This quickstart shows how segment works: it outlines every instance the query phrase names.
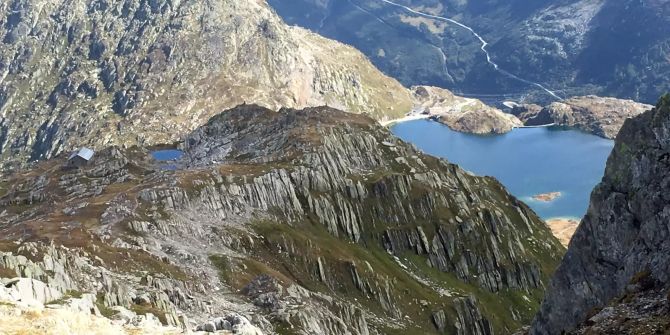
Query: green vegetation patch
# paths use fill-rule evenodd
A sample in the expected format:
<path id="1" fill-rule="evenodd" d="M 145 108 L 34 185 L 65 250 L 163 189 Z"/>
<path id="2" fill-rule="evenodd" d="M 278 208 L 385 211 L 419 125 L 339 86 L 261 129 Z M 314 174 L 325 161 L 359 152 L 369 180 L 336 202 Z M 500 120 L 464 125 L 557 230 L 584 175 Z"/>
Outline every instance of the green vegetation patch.
<path id="1" fill-rule="evenodd" d="M 226 256 L 216 255 L 210 255 L 209 258 L 213 266 L 217 269 L 220 281 L 226 283 L 230 285 L 231 281 L 232 273 L 230 266 L 231 266 Z"/>
<path id="2" fill-rule="evenodd" d="M 9 191 L 9 183 L 8 181 L 0 180 L 0 198 L 6 195 Z"/>
<path id="3" fill-rule="evenodd" d="M 363 292 L 357 288 L 352 278 L 352 264 L 362 279 L 372 285 L 379 294 L 384 295 L 383 288 L 390 284 L 391 304 L 398 306 L 403 315 L 409 315 L 413 323 L 410 329 L 388 329 L 388 334 L 429 333 L 436 331 L 431 321 L 432 309 L 421 305 L 418 301 L 427 300 L 431 306 L 441 306 L 450 300 L 439 296 L 434 290 L 421 284 L 400 268 L 390 255 L 376 245 L 363 246 L 333 237 L 319 224 L 304 223 L 297 227 L 265 221 L 255 223 L 255 230 L 267 239 L 262 247 L 255 250 L 257 255 L 290 278 L 311 290 L 337 296 L 349 302 L 356 301 L 366 309 L 380 315 L 391 316 L 369 292 Z M 321 281 L 317 263 L 320 259 L 324 266 L 327 278 L 327 283 Z M 275 247 L 282 244 L 289 249 L 279 254 Z"/>
<path id="4" fill-rule="evenodd" d="M 104 304 L 104 293 L 98 293 L 96 297 L 96 301 L 95 303 L 102 316 L 106 317 L 107 318 L 112 318 L 115 314 L 116 316 L 117 312 Z"/>
<path id="5" fill-rule="evenodd" d="M 221 282 L 237 290 L 241 289 L 247 285 L 252 280 L 257 277 L 264 274 L 269 275 L 277 279 L 282 283 L 286 284 L 294 281 L 285 276 L 282 272 L 276 270 L 262 262 L 249 258 L 232 258 L 222 255 L 210 255 L 209 258 L 212 264 L 217 270 Z"/>
<path id="6" fill-rule="evenodd" d="M 151 314 L 157 317 L 163 325 L 168 325 L 166 313 L 160 309 L 149 304 L 133 304 L 129 309 L 138 315 L 144 315 Z"/>
<path id="7" fill-rule="evenodd" d="M 256 258 L 311 290 L 338 296 L 347 301 L 356 301 L 368 310 L 376 314 L 389 316 L 389 311 L 383 309 L 379 302 L 367 292 L 363 292 L 357 288 L 352 278 L 352 263 L 364 281 L 382 287 L 390 283 L 391 304 L 398 306 L 402 314 L 411 317 L 413 329 L 385 329 L 389 334 L 424 333 L 436 332 L 432 320 L 432 313 L 440 310 L 444 311 L 449 324 L 453 324 L 457 318 L 453 300 L 457 298 L 473 295 L 477 298 L 481 312 L 491 323 L 496 333 L 504 333 L 515 330 L 531 321 L 542 299 L 543 292 L 541 288 L 526 291 L 508 289 L 493 293 L 481 288 L 475 283 L 464 282 L 451 273 L 441 271 L 430 266 L 426 257 L 410 251 L 401 254 L 400 260 L 411 272 L 404 270 L 393 257 L 381 247 L 378 235 L 390 226 L 378 221 L 375 229 L 368 229 L 361 238 L 361 243 L 353 243 L 342 236 L 338 238 L 330 234 L 314 217 L 291 225 L 269 221 L 254 222 L 254 229 L 260 235 L 265 237 L 264 243 L 254 249 Z M 537 248 L 536 243 L 522 239 L 522 243 L 532 259 L 542 267 L 545 283 L 557 265 L 562 248 L 555 249 Z M 444 213 L 436 213 L 434 218 L 395 229 L 413 229 L 417 226 L 422 226 L 427 235 L 432 235 L 437 227 L 443 225 L 445 219 L 454 215 L 446 208 Z M 538 229 L 532 237 L 540 243 L 553 241 L 549 231 Z M 317 264 L 319 260 L 323 263 L 328 281 L 322 282 Z M 511 211 L 505 215 L 521 225 L 519 214 L 509 208 L 504 208 Z M 429 190 L 421 189 L 414 195 L 418 201 Z M 450 292 L 450 296 L 441 296 L 438 292 L 439 288 Z M 416 275 L 429 284 L 421 283 L 411 275 Z M 521 319 L 516 321 L 512 316 L 512 309 Z M 506 238 L 501 245 L 507 245 Z M 499 190 L 493 190 L 503 192 L 502 185 Z M 452 227 L 446 224 L 445 229 Z"/>

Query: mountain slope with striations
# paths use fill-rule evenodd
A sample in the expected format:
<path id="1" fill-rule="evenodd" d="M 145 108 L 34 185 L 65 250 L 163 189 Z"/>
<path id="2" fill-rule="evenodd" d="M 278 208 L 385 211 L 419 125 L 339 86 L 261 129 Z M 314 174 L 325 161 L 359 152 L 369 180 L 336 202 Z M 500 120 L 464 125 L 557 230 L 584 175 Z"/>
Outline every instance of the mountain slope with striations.
<path id="1" fill-rule="evenodd" d="M 411 109 L 410 94 L 396 81 L 383 75 L 358 51 L 299 28 L 289 27 L 262 1 L 213 0 L 209 1 L 135 0 L 113 1 L 13 0 L 0 2 L 0 159 L 12 165 L 48 158 L 81 145 L 101 148 L 105 146 L 164 143 L 176 141 L 220 111 L 245 102 L 253 102 L 272 108 L 330 105 L 352 112 L 368 112 L 378 119 L 388 119 L 402 116 Z"/>
<path id="2" fill-rule="evenodd" d="M 397 138 L 371 118 L 325 107 L 277 112 L 247 104 L 217 115 L 186 137 L 179 147 L 184 154 L 176 160 L 162 163 L 151 158 L 151 151 L 136 147 L 121 149 L 114 147 L 96 153 L 91 163 L 80 169 L 64 168 L 64 156 L 41 162 L 33 169 L 16 173 L 0 181 L 0 277 L 30 277 L 48 284 L 49 301 L 89 301 L 106 317 L 128 321 L 152 313 L 164 323 L 188 328 L 215 329 L 250 323 L 265 333 L 296 334 L 506 334 L 529 322 L 539 305 L 545 286 L 564 250 L 545 224 L 526 205 L 511 196 L 495 178 L 472 176 L 455 165 L 423 154 Z M 25 287 L 5 279 L 7 289 Z"/>
<path id="3" fill-rule="evenodd" d="M 666 332 L 670 323 L 668 316 L 668 289 L 670 285 L 670 233 L 668 229 L 670 218 L 670 96 L 666 95 L 653 110 L 626 121 L 616 140 L 616 145 L 608 161 L 603 182 L 593 191 L 590 207 L 570 243 L 567 253 L 553 278 L 540 312 L 534 320 L 531 334 L 559 334 L 575 331 L 580 334 L 646 334 Z"/>
<path id="4" fill-rule="evenodd" d="M 541 84 L 563 97 L 590 94 L 623 98 L 652 103 L 668 89 L 670 34 L 669 15 L 670 1 L 666 0 L 539 0 L 535 1 L 509 0 L 476 1 L 458 0 L 268 0 L 287 22 L 309 28 L 326 36 L 352 45 L 360 49 L 382 70 L 407 85 L 433 85 L 448 88 L 458 93 L 469 93 L 482 98 L 522 100 L 532 93 L 531 102 L 543 103 L 556 99 L 534 84 Z M 486 50 L 497 69 L 487 59 L 487 53 L 482 51 L 482 42 L 475 33 L 487 42 Z"/>

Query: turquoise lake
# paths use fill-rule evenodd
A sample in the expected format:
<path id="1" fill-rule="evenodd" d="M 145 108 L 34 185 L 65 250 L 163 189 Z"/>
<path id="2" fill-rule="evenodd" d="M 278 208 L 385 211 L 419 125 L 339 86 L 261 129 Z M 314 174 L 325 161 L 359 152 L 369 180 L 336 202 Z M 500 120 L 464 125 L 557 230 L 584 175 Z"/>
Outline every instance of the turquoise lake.
<path id="1" fill-rule="evenodd" d="M 151 152 L 152 157 L 156 160 L 163 163 L 159 167 L 163 170 L 177 170 L 178 166 L 173 163 L 168 162 L 173 162 L 179 159 L 184 155 L 183 151 L 175 149 L 166 149 L 164 150 L 157 150 Z"/>
<path id="2" fill-rule="evenodd" d="M 183 151 L 175 149 L 168 149 L 164 150 L 160 150 L 152 151 L 151 154 L 153 158 L 159 161 L 167 161 L 176 160 L 182 157 L 183 155 Z"/>
<path id="3" fill-rule="evenodd" d="M 426 153 L 444 158 L 475 174 L 495 177 L 505 185 L 510 192 L 528 204 L 544 219 L 559 217 L 581 218 L 586 212 L 591 192 L 600 181 L 604 172 L 606 161 L 614 145 L 613 141 L 578 131 L 550 128 L 522 128 L 503 135 L 490 135 L 484 136 L 460 133 L 452 130 L 446 126 L 430 120 L 417 120 L 394 125 L 392 130 L 395 135 L 406 141 L 415 145 Z M 551 192 L 561 192 L 562 196 L 552 202 L 542 202 L 533 200 L 531 196 Z"/>

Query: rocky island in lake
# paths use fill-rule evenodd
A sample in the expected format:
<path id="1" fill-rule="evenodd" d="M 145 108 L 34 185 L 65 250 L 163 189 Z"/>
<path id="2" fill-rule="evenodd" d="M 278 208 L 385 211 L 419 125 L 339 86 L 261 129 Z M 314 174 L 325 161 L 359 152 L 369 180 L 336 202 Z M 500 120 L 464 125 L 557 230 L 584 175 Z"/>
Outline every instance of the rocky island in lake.
<path id="1" fill-rule="evenodd" d="M 531 197 L 534 200 L 544 202 L 551 202 L 563 196 L 561 192 L 550 192 L 548 193 L 538 194 Z"/>

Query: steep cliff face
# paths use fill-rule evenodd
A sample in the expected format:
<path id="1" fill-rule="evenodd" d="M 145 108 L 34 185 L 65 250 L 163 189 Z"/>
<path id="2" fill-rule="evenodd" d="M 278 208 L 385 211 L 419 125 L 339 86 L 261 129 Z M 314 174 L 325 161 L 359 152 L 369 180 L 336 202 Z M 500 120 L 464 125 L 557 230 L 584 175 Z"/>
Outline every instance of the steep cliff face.
<path id="1" fill-rule="evenodd" d="M 627 121 L 618 136 L 602 182 L 593 192 L 590 208 L 572 240 L 567 253 L 553 278 L 540 312 L 533 322 L 532 334 L 559 334 L 563 331 L 571 331 L 579 324 L 591 318 L 585 325 L 597 323 L 601 326 L 614 325 L 623 325 L 619 332 L 624 333 L 634 330 L 635 317 L 625 317 L 636 306 L 648 306 L 635 313 L 638 320 L 648 316 L 647 326 L 663 320 L 663 311 L 667 306 L 667 291 L 670 280 L 670 234 L 667 227 L 670 217 L 670 125 L 670 96 L 665 96 L 653 110 Z M 590 318 L 609 303 L 610 305 L 595 317 Z M 612 320 L 617 314 L 623 316 L 618 320 Z"/>
<path id="2" fill-rule="evenodd" d="M 330 105 L 352 112 L 368 112 L 378 119 L 399 117 L 411 109 L 410 95 L 400 84 L 377 71 L 362 54 L 351 48 L 301 29 L 286 26 L 263 1 L 126 0 L 122 1 L 92 0 L 82 1 L 46 0 L 13 0 L 0 3 L 0 159 L 15 163 L 48 158 L 81 145 L 101 148 L 108 145 L 123 145 L 165 143 L 176 141 L 220 111 L 248 101 L 272 108 Z"/>
<path id="3" fill-rule="evenodd" d="M 20 243 L 1 242 L 0 277 L 24 276 L 50 283 L 56 292 L 80 291 L 94 294 L 98 308 L 116 319 L 128 309 L 138 314 L 154 313 L 166 324 L 219 329 L 234 311 L 264 331 L 286 334 L 397 334 L 416 333 L 479 334 L 508 333 L 530 320 L 543 294 L 545 283 L 563 251 L 547 227 L 528 207 L 511 196 L 495 179 L 472 176 L 456 166 L 418 152 L 370 118 L 326 108 L 272 111 L 248 104 L 220 114 L 190 134 L 181 145 L 183 157 L 171 162 L 155 162 L 144 148 L 110 149 L 97 153 L 91 165 L 75 170 L 62 168 L 63 158 L 42 162 L 35 169 L 16 174 L 0 182 L 0 220 L 3 239 Z"/>

